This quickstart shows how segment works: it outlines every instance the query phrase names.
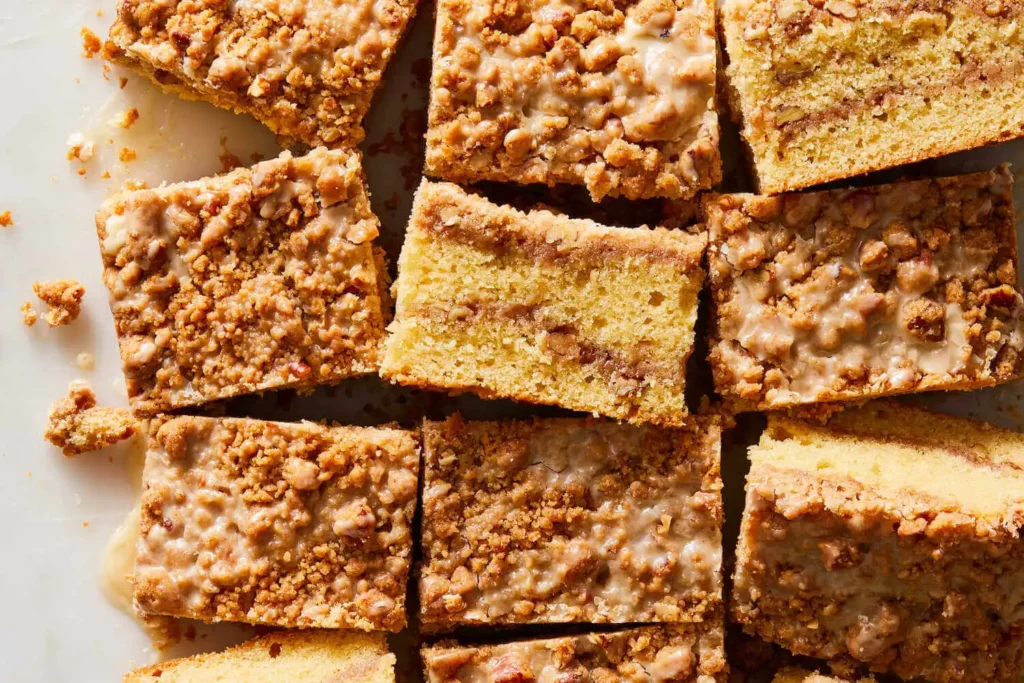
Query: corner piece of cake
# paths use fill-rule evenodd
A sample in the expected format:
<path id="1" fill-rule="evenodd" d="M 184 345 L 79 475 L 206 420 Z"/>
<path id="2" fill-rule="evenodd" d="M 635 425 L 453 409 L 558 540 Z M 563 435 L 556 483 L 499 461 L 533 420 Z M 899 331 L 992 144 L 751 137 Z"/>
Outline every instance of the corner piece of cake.
<path id="1" fill-rule="evenodd" d="M 278 158 L 220 176 L 155 188 L 122 192 L 106 201 L 96 216 L 96 225 L 131 407 L 136 413 L 151 414 L 266 390 L 310 387 L 376 371 L 385 322 L 382 300 L 386 277 L 382 255 L 372 247 L 379 223 L 370 208 L 358 153 L 320 149 L 298 159 L 285 152 Z"/>
<path id="2" fill-rule="evenodd" d="M 724 647 L 724 625 L 720 612 L 717 617 L 700 624 L 684 624 L 665 626 L 645 626 L 616 631 L 476 646 L 447 641 L 421 650 L 427 683 L 480 683 L 484 681 L 499 683 L 566 683 L 628 681 L 655 681 L 667 683 L 726 683 L 728 672 Z"/>
<path id="3" fill-rule="evenodd" d="M 679 229 L 615 228 L 556 215 L 546 210 L 525 212 L 493 204 L 452 184 L 425 181 L 418 190 L 400 259 L 395 320 L 390 327 L 380 374 L 401 384 L 555 405 L 631 421 L 681 425 L 687 410 L 684 398 L 686 360 L 692 352 L 698 297 L 704 278 L 701 262 L 707 236 Z"/>
<path id="4" fill-rule="evenodd" d="M 388 651 L 384 635 L 320 630 L 274 632 L 220 652 L 205 654 L 162 662 L 126 674 L 122 683 L 223 683 L 227 681 L 244 681 L 248 683 L 296 683 L 300 681 L 312 683 L 395 683 L 395 656 Z"/>
<path id="5" fill-rule="evenodd" d="M 702 622 L 721 607 L 722 506 L 720 468 L 721 426 L 717 417 L 692 417 L 685 429 L 663 429 L 584 419 L 540 419 L 533 421 L 465 422 L 457 415 L 442 423 L 426 422 L 422 430 L 425 463 L 422 526 L 423 556 L 419 587 L 422 623 L 430 630 L 449 629 L 462 624 L 481 625 L 569 622 L 609 623 Z"/>
<path id="6" fill-rule="evenodd" d="M 856 666 L 942 683 L 1017 683 L 1024 654 L 1024 545 L 1020 533 L 1024 523 L 1024 435 L 890 401 L 879 401 L 836 414 L 823 426 L 772 414 L 759 444 L 752 447 L 731 603 L 732 617 L 749 633 L 779 644 L 797 654 L 824 659 L 847 670 Z"/>
<path id="7" fill-rule="evenodd" d="M 709 272 L 713 297 L 711 358 L 717 390 L 741 409 L 780 409 L 809 403 L 854 400 L 932 390 L 974 389 L 1019 378 L 1024 368 L 1024 305 L 1018 279 L 1018 259 L 1011 173 L 1005 165 L 989 172 L 860 188 L 773 196 L 713 195 L 703 201 L 709 236 Z"/>
<path id="8" fill-rule="evenodd" d="M 728 57 L 726 72 L 730 106 L 752 158 L 760 192 L 771 195 L 1024 136 L 1024 4 L 1015 0 L 958 0 L 910 2 L 887 0 L 724 0 L 721 18 Z"/>
<path id="9" fill-rule="evenodd" d="M 585 185 L 595 200 L 606 196 L 687 198 L 721 180 L 718 116 L 715 109 L 716 51 L 714 0 L 628 0 L 616 3 L 577 3 L 560 0 L 522 0 L 512 3 L 501 0 L 438 0 L 426 156 L 426 174 L 457 182 L 488 180 L 528 183 Z"/>
<path id="10" fill-rule="evenodd" d="M 223 108 L 251 115 L 274 131 L 286 146 L 297 143 L 352 148 L 364 138 L 362 123 L 385 68 L 416 10 L 417 0 L 306 0 L 297 3 L 274 0 L 119 0 L 116 20 L 110 31 L 109 59 L 144 75 L 164 89 L 189 99 L 204 100 Z"/>
<path id="11" fill-rule="evenodd" d="M 307 422 L 288 424 L 246 419 L 191 417 L 163 417 L 152 420 L 143 478 L 141 533 L 133 581 L 136 607 L 143 613 L 169 615 L 210 621 L 235 621 L 288 628 L 345 628 L 397 631 L 406 625 L 405 597 L 413 542 L 410 528 L 416 502 L 419 467 L 419 448 L 415 433 L 391 428 L 329 427 Z"/>

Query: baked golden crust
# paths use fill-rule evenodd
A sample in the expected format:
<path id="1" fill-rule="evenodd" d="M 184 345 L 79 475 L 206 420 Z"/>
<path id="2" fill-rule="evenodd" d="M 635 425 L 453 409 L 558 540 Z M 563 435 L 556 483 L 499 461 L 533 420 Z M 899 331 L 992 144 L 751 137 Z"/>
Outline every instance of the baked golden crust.
<path id="1" fill-rule="evenodd" d="M 412 547 L 411 525 L 416 499 L 419 465 L 418 443 L 414 433 L 390 428 L 325 427 L 311 423 L 287 424 L 255 420 L 188 417 L 153 419 L 144 475 L 140 541 L 133 582 L 136 605 L 141 611 L 213 621 L 239 621 L 293 628 L 348 628 L 397 631 L 406 625 L 405 598 Z"/>
<path id="2" fill-rule="evenodd" d="M 546 681 L 561 683 L 578 683 L 584 681 L 661 681 L 667 683 L 725 683 L 728 675 L 724 649 L 723 616 L 719 613 L 703 623 L 640 627 L 619 631 L 473 647 L 449 641 L 421 650 L 427 683 L 472 683 Z"/>
<path id="3" fill-rule="evenodd" d="M 1006 166 L 989 172 L 856 189 L 774 196 L 724 195 L 706 197 L 704 205 L 709 232 L 709 269 L 715 313 L 712 325 L 710 358 L 718 391 L 745 409 L 777 409 L 811 403 L 854 400 L 928 390 L 971 389 L 1019 378 L 1024 364 L 1024 305 L 1018 284 L 1016 235 L 1011 176 Z"/>
<path id="4" fill-rule="evenodd" d="M 380 278 L 372 244 L 379 226 L 371 210 L 357 153 L 320 149 L 297 159 L 286 153 L 276 159 L 210 179 L 118 194 L 106 202 L 97 215 L 96 223 L 131 406 L 138 413 L 148 414 L 269 389 L 308 387 L 378 370 L 378 347 L 384 334 L 384 315 L 381 309 Z"/>
<path id="5" fill-rule="evenodd" d="M 286 145 L 296 141 L 312 146 L 353 147 L 363 139 L 362 121 L 395 48 L 416 10 L 417 0 L 309 0 L 294 2 L 287 0 L 195 0 L 171 2 L 156 0 L 126 0 L 119 2 L 117 18 L 109 34 L 114 47 L 108 58 L 144 74 L 162 87 L 190 99 L 207 100 L 220 107 L 250 114 L 272 129 Z"/>
<path id="6" fill-rule="evenodd" d="M 98 407 L 94 393 L 85 382 L 73 382 L 69 388 L 68 394 L 54 402 L 50 411 L 44 437 L 47 441 L 61 449 L 64 455 L 69 457 L 104 448 L 134 436 L 139 429 L 139 424 L 127 408 Z"/>
<path id="7" fill-rule="evenodd" d="M 442 423 L 427 422 L 423 427 L 424 456 L 423 559 L 419 588 L 422 622 L 431 628 L 448 628 L 460 624 L 501 624 L 551 622 L 700 622 L 721 605 L 721 534 L 720 423 L 714 418 L 692 418 L 685 429 L 665 430 L 584 419 L 553 419 L 530 422 L 464 422 L 457 415 Z"/>
<path id="8" fill-rule="evenodd" d="M 753 159 L 760 193 L 775 194 L 1014 138 L 1024 135 L 1024 90 L 1018 86 L 1024 72 L 1024 32 L 1020 27 L 1024 12 L 1020 2 L 967 0 L 725 0 L 721 18 L 729 62 L 726 70 L 730 107 Z"/>
<path id="9" fill-rule="evenodd" d="M 493 180 L 544 184 L 569 183 L 585 185 L 596 200 L 606 196 L 687 198 L 721 180 L 718 119 L 715 111 L 716 47 L 713 3 L 706 0 L 642 0 L 616 4 L 556 2 L 531 0 L 509 3 L 502 0 L 440 0 L 437 11 L 426 158 L 426 173 L 449 181 Z"/>

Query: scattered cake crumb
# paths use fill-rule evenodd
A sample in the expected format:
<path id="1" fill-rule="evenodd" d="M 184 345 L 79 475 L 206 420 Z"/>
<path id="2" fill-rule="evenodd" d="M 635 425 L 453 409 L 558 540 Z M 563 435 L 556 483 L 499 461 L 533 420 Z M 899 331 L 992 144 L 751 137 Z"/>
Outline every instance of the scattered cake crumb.
<path id="1" fill-rule="evenodd" d="M 91 59 L 101 51 L 103 44 L 99 36 L 87 27 L 81 27 L 80 34 L 83 40 L 83 44 L 82 57 L 86 59 Z"/>
<path id="2" fill-rule="evenodd" d="M 138 423 L 126 408 L 97 407 L 95 394 L 86 382 L 76 381 L 70 385 L 68 395 L 57 400 L 52 406 L 44 436 L 47 441 L 61 449 L 65 456 L 71 457 L 83 453 L 101 449 L 131 437 L 138 431 Z"/>
<path id="3" fill-rule="evenodd" d="M 0 226 L 5 227 L 10 227 L 14 225 L 11 212 L 10 210 L 4 210 L 0 215 Z"/>
<path id="4" fill-rule="evenodd" d="M 111 174 L 110 174 L 109 170 L 104 170 L 100 178 L 107 179 L 111 178 Z"/>
<path id="5" fill-rule="evenodd" d="M 82 352 L 76 356 L 76 363 L 79 368 L 83 370 L 92 370 L 95 365 L 95 359 L 92 353 Z"/>
<path id="6" fill-rule="evenodd" d="M 119 85 L 120 89 L 124 89 L 126 86 L 128 81 L 127 77 L 123 76 L 119 78 Z"/>
<path id="7" fill-rule="evenodd" d="M 120 161 L 127 163 L 134 161 L 137 157 L 136 151 L 128 147 L 123 147 L 119 153 L 119 157 Z"/>
<path id="8" fill-rule="evenodd" d="M 69 324 L 77 318 L 81 309 L 81 302 L 85 292 L 84 286 L 76 280 L 70 279 L 37 282 L 33 284 L 33 291 L 50 309 L 45 316 L 49 326 L 54 327 Z"/>
<path id="9" fill-rule="evenodd" d="M 76 159 L 84 163 L 90 160 L 93 156 L 95 152 L 95 146 L 93 141 L 85 139 L 82 133 L 76 131 L 69 137 L 67 143 L 68 147 L 67 158 L 69 162 Z"/>
<path id="10" fill-rule="evenodd" d="M 132 108 L 120 112 L 109 121 L 110 125 L 116 126 L 124 129 L 128 129 L 137 122 L 140 116 L 139 112 L 137 108 Z"/>
<path id="11" fill-rule="evenodd" d="M 38 320 L 38 314 L 32 305 L 29 301 L 25 301 L 22 305 L 20 309 L 22 313 L 24 326 L 32 327 Z"/>

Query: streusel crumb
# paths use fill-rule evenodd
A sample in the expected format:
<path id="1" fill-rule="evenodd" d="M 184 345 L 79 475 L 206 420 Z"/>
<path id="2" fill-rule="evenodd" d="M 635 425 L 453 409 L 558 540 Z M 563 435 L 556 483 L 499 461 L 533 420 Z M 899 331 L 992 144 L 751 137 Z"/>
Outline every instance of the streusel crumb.
<path id="1" fill-rule="evenodd" d="M 95 394 L 85 382 L 75 382 L 70 385 L 68 394 L 55 402 L 51 408 L 44 437 L 48 441 L 61 449 L 65 456 L 71 457 L 83 453 L 99 450 L 129 438 L 138 432 L 139 423 L 126 408 L 97 407 Z"/>
<path id="2" fill-rule="evenodd" d="M 29 301 L 25 301 L 20 308 L 22 314 L 23 324 L 28 327 L 32 327 L 38 320 L 38 313 Z"/>
<path id="3" fill-rule="evenodd" d="M 81 310 L 81 302 L 85 294 L 85 288 L 75 279 L 62 279 L 50 281 L 41 281 L 33 284 L 33 290 L 40 300 L 47 304 L 50 310 L 46 313 L 45 318 L 48 324 L 52 327 L 60 326 L 69 324 L 77 318 Z"/>
<path id="4" fill-rule="evenodd" d="M 11 212 L 10 210 L 4 210 L 0 215 L 0 227 L 10 227 L 14 225 Z"/>
<path id="5" fill-rule="evenodd" d="M 96 56 L 102 49 L 103 45 L 102 41 L 97 34 L 87 27 L 82 27 L 80 33 L 83 42 L 81 56 L 86 59 L 90 59 Z"/>
<path id="6" fill-rule="evenodd" d="M 129 128 L 139 120 L 140 114 L 137 108 L 132 108 L 119 112 L 116 116 L 111 119 L 110 123 L 115 126 L 125 129 Z"/>

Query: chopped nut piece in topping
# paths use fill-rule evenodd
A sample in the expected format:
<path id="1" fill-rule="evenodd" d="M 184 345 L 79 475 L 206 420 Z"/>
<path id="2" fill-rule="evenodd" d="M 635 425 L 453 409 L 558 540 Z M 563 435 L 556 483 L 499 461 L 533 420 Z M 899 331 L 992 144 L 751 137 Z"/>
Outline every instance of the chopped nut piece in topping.
<path id="1" fill-rule="evenodd" d="M 287 146 L 295 142 L 351 149 L 363 139 L 362 121 L 397 44 L 416 11 L 417 0 L 306 0 L 301 3 L 281 3 L 276 0 L 166 2 L 162 0 L 126 0 L 118 3 L 117 18 L 110 32 L 110 59 L 151 78 L 158 86 L 191 99 L 203 99 L 223 108 L 249 113 L 276 132 Z"/>
<path id="2" fill-rule="evenodd" d="M 697 623 L 662 626 L 647 626 L 625 630 L 540 640 L 530 640 L 473 647 L 445 641 L 421 651 L 427 683 L 610 683 L 621 681 L 660 683 L 723 683 L 728 679 L 723 642 L 723 616 L 720 611 Z"/>
<path id="3" fill-rule="evenodd" d="M 38 313 L 29 301 L 25 301 L 20 308 L 22 315 L 23 324 L 28 327 L 32 327 L 38 320 Z"/>
<path id="4" fill-rule="evenodd" d="M 423 564 L 419 589 L 423 623 L 448 628 L 460 624 L 502 624 L 548 622 L 667 622 L 698 621 L 721 606 L 721 506 L 719 469 L 720 425 L 710 418 L 693 418 L 684 429 L 664 430 L 583 419 L 557 419 L 528 422 L 463 422 L 457 415 L 443 423 L 424 424 Z"/>
<path id="5" fill-rule="evenodd" d="M 437 11 L 426 158 L 426 172 L 443 179 L 460 182 L 491 180 L 546 184 L 567 183 L 585 185 L 595 200 L 606 196 L 686 198 L 720 181 L 719 122 L 714 105 L 716 78 L 715 4 L 713 0 L 629 0 L 619 3 L 578 3 L 561 0 L 439 0 Z"/>
<path id="6" fill-rule="evenodd" d="M 284 424 L 256 420 L 189 417 L 160 417 L 151 421 L 144 479 L 140 543 L 134 582 L 136 603 L 147 612 L 206 620 L 238 621 L 291 628 L 347 628 L 398 631 L 406 624 L 405 595 L 412 548 L 411 523 L 416 501 L 415 488 L 398 497 L 387 486 L 390 476 L 400 471 L 416 479 L 419 467 L 418 443 L 413 432 L 387 428 L 327 427 L 312 423 Z"/>
<path id="7" fill-rule="evenodd" d="M 717 389 L 742 409 L 775 409 L 817 402 L 850 400 L 937 389 L 969 389 L 1019 378 L 1024 366 L 1024 304 L 1017 281 L 1016 234 L 1012 196 L 1012 177 L 1005 166 L 989 172 L 857 189 L 781 195 L 768 204 L 764 198 L 750 195 L 712 195 L 704 205 L 709 231 L 709 266 L 715 309 L 711 357 Z"/>
<path id="8" fill-rule="evenodd" d="M 56 401 L 51 408 L 44 437 L 48 441 L 62 450 L 64 455 L 69 457 L 87 452 L 99 450 L 129 438 L 139 430 L 139 424 L 127 409 L 121 408 L 97 407 L 94 393 L 85 382 L 73 382 L 70 387 L 68 395 Z"/>
<path id="9" fill-rule="evenodd" d="M 385 332 L 380 289 L 386 274 L 379 269 L 372 243 L 379 225 L 369 206 L 358 153 L 319 149 L 296 159 L 290 154 L 218 177 L 150 189 L 132 187 L 108 200 L 97 214 L 96 223 L 128 390 L 134 411 L 147 414 L 270 389 L 308 387 L 378 370 L 378 347 Z M 323 173 L 346 186 L 344 202 L 334 188 L 329 207 L 317 187 Z"/>
<path id="10" fill-rule="evenodd" d="M 1024 655 L 1024 552 L 1024 435 L 888 401 L 877 401 L 835 414 L 823 426 L 770 413 L 767 431 L 749 453 L 751 464 L 730 606 L 734 619 L 749 633 L 781 645 L 796 654 L 831 660 L 834 669 L 890 671 L 903 678 L 948 683 L 1011 683 L 1018 680 Z M 789 677 L 775 683 L 831 683 L 833 679 Z"/>
<path id="11" fill-rule="evenodd" d="M 52 327 L 60 326 L 69 324 L 77 318 L 81 310 L 81 302 L 85 294 L 85 288 L 76 279 L 59 280 L 35 282 L 32 289 L 39 299 L 46 303 L 50 310 L 46 313 L 45 318 L 48 324 Z"/>

